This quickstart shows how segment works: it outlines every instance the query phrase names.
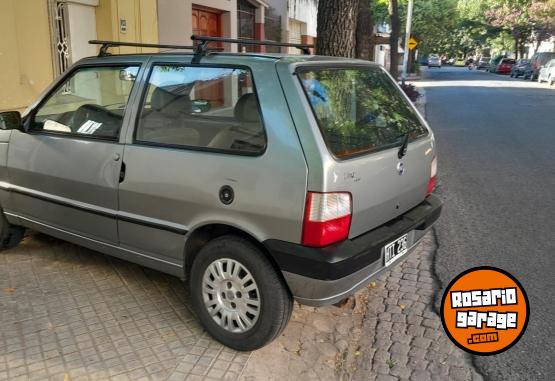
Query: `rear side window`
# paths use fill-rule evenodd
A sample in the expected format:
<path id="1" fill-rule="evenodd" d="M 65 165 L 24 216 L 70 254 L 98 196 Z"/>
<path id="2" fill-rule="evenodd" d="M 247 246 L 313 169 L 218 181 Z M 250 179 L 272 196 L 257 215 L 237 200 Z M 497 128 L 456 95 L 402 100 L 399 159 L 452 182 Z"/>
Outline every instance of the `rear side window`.
<path id="1" fill-rule="evenodd" d="M 265 150 L 266 138 L 259 111 L 259 105 L 250 70 L 238 68 L 209 67 L 170 65 L 155 65 L 152 70 L 143 103 L 135 138 L 136 141 L 150 144 L 176 146 L 195 149 L 225 151 L 230 153 L 247 154 L 258 154 Z"/>
<path id="2" fill-rule="evenodd" d="M 300 71 L 299 76 L 307 97 L 311 105 L 327 145 L 333 155 L 341 159 L 372 152 L 400 145 L 408 133 L 410 142 L 428 134 L 427 130 L 420 122 L 417 115 L 389 77 L 378 68 L 367 67 L 363 68 L 351 68 L 313 69 Z"/>

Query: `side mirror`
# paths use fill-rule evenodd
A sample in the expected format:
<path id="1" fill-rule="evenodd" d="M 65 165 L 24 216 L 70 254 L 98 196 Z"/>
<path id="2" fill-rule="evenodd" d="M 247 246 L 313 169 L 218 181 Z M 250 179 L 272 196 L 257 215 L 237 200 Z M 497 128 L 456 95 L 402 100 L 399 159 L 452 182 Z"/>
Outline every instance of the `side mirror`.
<path id="1" fill-rule="evenodd" d="M 0 112 L 0 130 L 12 130 L 16 129 L 18 130 L 22 130 L 22 123 L 21 114 L 16 111 L 11 111 L 7 112 Z"/>

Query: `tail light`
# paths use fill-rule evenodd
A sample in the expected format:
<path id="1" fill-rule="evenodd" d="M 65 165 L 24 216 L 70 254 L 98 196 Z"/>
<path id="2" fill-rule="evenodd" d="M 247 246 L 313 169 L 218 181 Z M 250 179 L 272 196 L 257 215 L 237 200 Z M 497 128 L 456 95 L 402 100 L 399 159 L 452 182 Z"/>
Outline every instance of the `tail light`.
<path id="1" fill-rule="evenodd" d="M 431 173 L 427 188 L 427 195 L 430 195 L 434 190 L 436 186 L 437 166 L 437 157 L 434 157 L 431 164 Z"/>
<path id="2" fill-rule="evenodd" d="M 308 192 L 307 194 L 303 226 L 302 240 L 302 244 L 306 246 L 317 247 L 321 247 L 329 245 L 347 238 L 349 234 L 352 212 L 352 203 L 351 194 L 346 192 L 334 193 L 324 193 Z"/>

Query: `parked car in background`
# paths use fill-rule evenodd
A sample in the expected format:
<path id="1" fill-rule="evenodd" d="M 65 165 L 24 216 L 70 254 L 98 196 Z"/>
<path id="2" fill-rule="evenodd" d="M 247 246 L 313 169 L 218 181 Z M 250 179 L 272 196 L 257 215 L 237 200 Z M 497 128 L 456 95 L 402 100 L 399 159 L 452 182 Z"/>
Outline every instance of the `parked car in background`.
<path id="1" fill-rule="evenodd" d="M 429 68 L 434 67 L 441 68 L 441 66 L 442 64 L 440 59 L 439 56 L 435 55 L 436 54 L 432 54 L 428 57 L 428 61 L 427 64 Z"/>
<path id="2" fill-rule="evenodd" d="M 542 67 L 541 68 L 538 75 L 538 82 L 541 83 L 545 81 L 550 85 L 552 85 L 555 81 L 555 59 L 551 59 L 551 60 L 547 62 L 547 64 Z"/>
<path id="3" fill-rule="evenodd" d="M 498 56 L 493 58 L 489 61 L 489 65 L 486 67 L 486 71 L 489 72 L 495 73 L 498 65 L 500 61 L 505 57 L 503 56 Z"/>
<path id="4" fill-rule="evenodd" d="M 450 58 L 447 60 L 447 64 L 450 65 L 454 65 L 454 64 L 456 60 L 455 58 Z"/>
<path id="5" fill-rule="evenodd" d="M 476 67 L 478 70 L 487 68 L 491 59 L 490 57 L 481 57 L 478 61 Z"/>
<path id="6" fill-rule="evenodd" d="M 409 256 L 440 215 L 442 202 L 434 193 L 437 167 L 435 136 L 409 99 L 380 65 L 355 60 L 294 55 L 294 59 L 271 55 L 193 53 L 110 55 L 105 50 L 127 43 L 103 43 L 99 56 L 80 60 L 58 79 L 23 115 L 16 111 L 0 113 L 0 250 L 18 245 L 28 228 L 188 280 L 192 306 L 203 327 L 224 345 L 243 351 L 258 349 L 280 335 L 291 315 L 294 299 L 312 306 L 336 304 Z M 348 80 L 351 91 L 343 91 Z"/>
<path id="7" fill-rule="evenodd" d="M 457 58 L 454 63 L 454 66 L 465 66 L 465 60 L 461 58 Z"/>
<path id="8" fill-rule="evenodd" d="M 510 74 L 512 71 L 512 69 L 515 64 L 515 60 L 511 58 L 503 58 L 499 63 L 495 69 L 494 73 L 501 74 Z"/>
<path id="9" fill-rule="evenodd" d="M 542 52 L 534 54 L 530 60 L 530 65 L 526 70 L 524 75 L 524 79 L 528 79 L 535 80 L 538 78 L 539 72 L 542 66 L 546 64 L 550 60 L 555 58 L 555 52 Z"/>
<path id="10" fill-rule="evenodd" d="M 517 78 L 522 75 L 523 76 L 525 71 L 528 66 L 529 68 L 530 60 L 528 59 L 519 59 L 513 66 L 510 75 L 512 77 Z"/>

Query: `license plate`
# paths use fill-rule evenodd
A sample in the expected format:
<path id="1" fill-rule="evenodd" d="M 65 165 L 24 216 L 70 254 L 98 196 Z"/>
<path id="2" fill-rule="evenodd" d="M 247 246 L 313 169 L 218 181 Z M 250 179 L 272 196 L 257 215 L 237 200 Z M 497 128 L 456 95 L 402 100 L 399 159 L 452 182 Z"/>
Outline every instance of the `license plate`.
<path id="1" fill-rule="evenodd" d="M 386 245 L 384 249 L 385 255 L 384 253 L 385 266 L 389 265 L 402 256 L 407 253 L 408 249 L 408 234 L 405 234 L 396 240 Z"/>

